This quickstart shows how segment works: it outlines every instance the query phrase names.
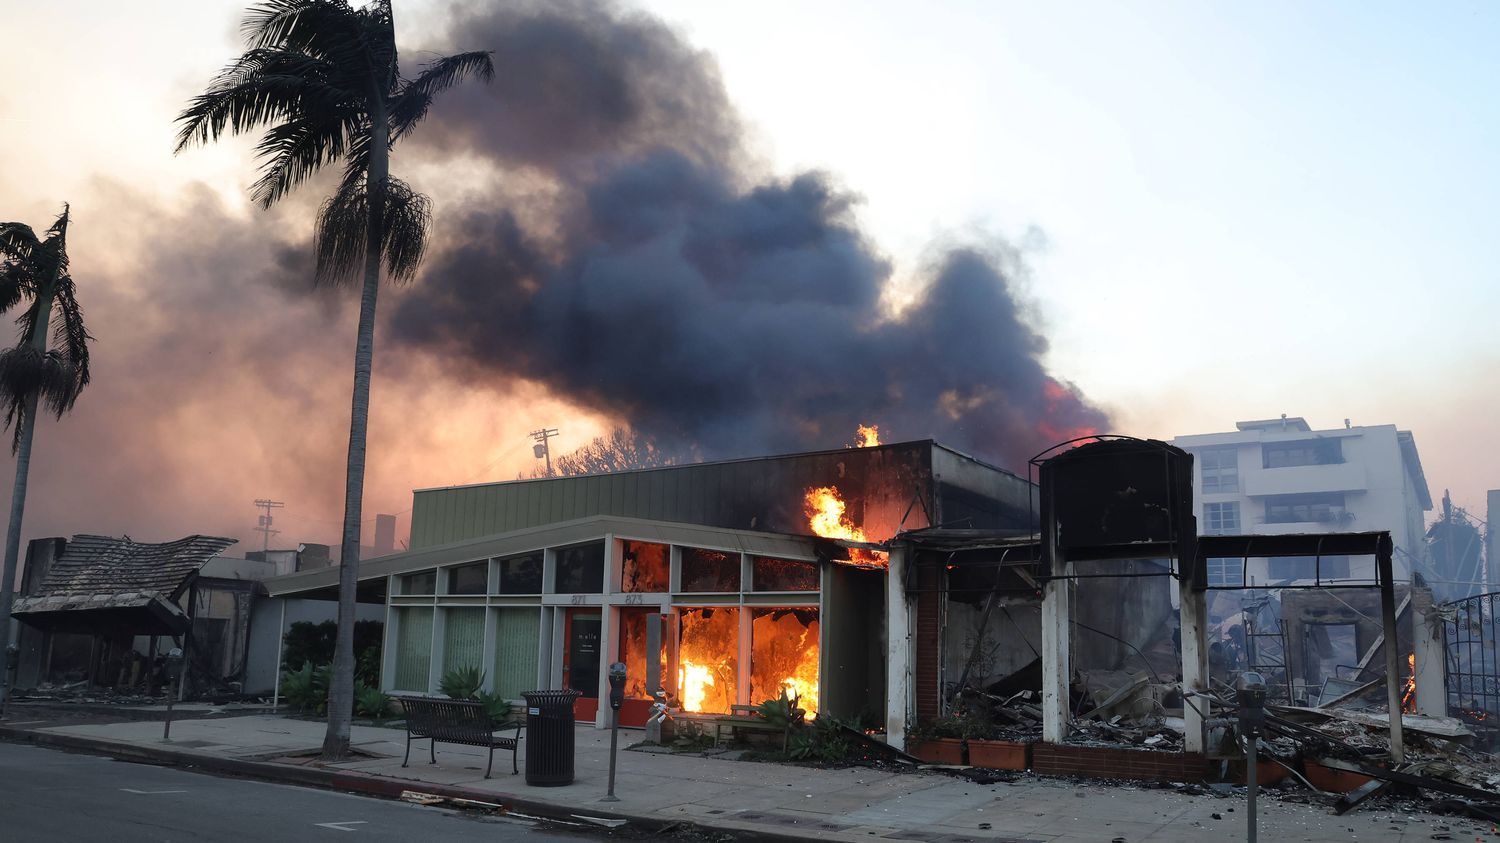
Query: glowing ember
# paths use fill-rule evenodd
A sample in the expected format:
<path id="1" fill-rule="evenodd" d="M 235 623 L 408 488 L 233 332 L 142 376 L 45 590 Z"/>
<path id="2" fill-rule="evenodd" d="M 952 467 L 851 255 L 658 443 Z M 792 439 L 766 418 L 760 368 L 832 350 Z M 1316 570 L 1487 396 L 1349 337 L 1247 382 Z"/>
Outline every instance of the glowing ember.
<path id="1" fill-rule="evenodd" d="M 857 429 L 857 437 L 854 447 L 873 447 L 880 445 L 878 425 L 870 425 L 868 426 L 860 424 Z"/>
<path id="2" fill-rule="evenodd" d="M 804 501 L 810 527 L 815 535 L 858 542 L 868 542 L 865 532 L 851 522 L 846 514 L 846 505 L 835 487 L 813 487 L 806 492 Z M 849 562 L 864 567 L 886 567 L 888 563 L 887 553 L 850 547 Z"/>

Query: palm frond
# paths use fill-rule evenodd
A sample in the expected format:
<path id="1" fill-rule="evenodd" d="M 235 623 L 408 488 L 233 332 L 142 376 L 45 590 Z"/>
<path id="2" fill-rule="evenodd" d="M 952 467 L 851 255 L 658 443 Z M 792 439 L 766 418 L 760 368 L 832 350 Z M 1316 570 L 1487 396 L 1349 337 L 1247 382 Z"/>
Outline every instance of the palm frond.
<path id="1" fill-rule="evenodd" d="M 205 144 L 226 134 L 239 134 L 276 121 L 297 119 L 309 113 L 350 113 L 360 110 L 347 90 L 315 79 L 285 74 L 253 74 L 230 84 L 213 84 L 205 92 L 194 97 L 176 119 L 179 127 L 174 151 L 179 152 L 193 144 Z"/>
<path id="2" fill-rule="evenodd" d="M 260 176 L 251 189 L 252 198 L 264 207 L 269 207 L 327 163 L 343 158 L 357 126 L 343 115 L 333 116 L 322 115 L 292 120 L 275 126 L 268 130 L 257 147 L 258 154 L 265 159 Z"/>
<path id="3" fill-rule="evenodd" d="M 57 317 L 52 334 L 52 347 L 65 364 L 69 379 L 64 389 L 48 394 L 48 404 L 58 417 L 70 410 L 79 395 L 91 380 L 89 343 L 94 339 L 85 327 L 81 305 L 77 302 L 75 285 L 71 277 L 65 276 L 59 280 L 54 297 L 54 305 Z"/>
<path id="4" fill-rule="evenodd" d="M 360 31 L 359 12 L 342 0 L 267 0 L 248 11 L 242 23 L 242 32 L 249 47 L 258 48 L 275 46 L 298 50 L 316 56 L 334 58 L 358 47 Z"/>
<path id="5" fill-rule="evenodd" d="M 317 226 L 317 264 L 315 276 L 319 284 L 341 284 L 356 278 L 364 263 L 370 222 L 369 199 L 366 181 L 348 181 L 320 209 Z M 401 283 L 413 279 L 424 254 L 431 223 L 430 199 L 392 177 L 385 184 L 385 201 L 380 221 L 382 261 L 392 281 Z"/>
<path id="6" fill-rule="evenodd" d="M 31 400 L 42 401 L 53 407 L 59 399 L 72 393 L 76 379 L 70 364 L 57 351 L 43 351 L 30 346 L 22 345 L 0 352 L 0 406 L 5 412 L 4 423 L 13 433 L 13 453 L 18 449 L 26 406 Z"/>
<path id="7" fill-rule="evenodd" d="M 476 78 L 487 83 L 493 79 L 494 71 L 491 51 L 471 51 L 441 58 L 427 64 L 419 76 L 403 86 L 396 97 L 391 110 L 392 143 L 409 133 L 426 115 L 435 96 L 456 84 L 469 78 Z"/>
<path id="8" fill-rule="evenodd" d="M 0 257 L 17 260 L 26 260 L 40 244 L 34 231 L 31 227 L 19 222 L 0 223 Z"/>

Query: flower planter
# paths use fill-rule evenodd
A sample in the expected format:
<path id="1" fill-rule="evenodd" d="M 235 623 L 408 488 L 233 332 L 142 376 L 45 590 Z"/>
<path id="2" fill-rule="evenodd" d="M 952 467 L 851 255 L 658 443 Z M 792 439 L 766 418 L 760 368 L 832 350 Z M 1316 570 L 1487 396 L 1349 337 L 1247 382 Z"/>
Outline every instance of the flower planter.
<path id="1" fill-rule="evenodd" d="M 1024 771 L 1030 767 L 1030 745 L 1026 743 L 996 740 L 969 740 L 968 745 L 969 765 L 990 769 Z"/>
<path id="2" fill-rule="evenodd" d="M 963 764 L 963 740 L 948 738 L 937 738 L 918 741 L 913 741 L 908 744 L 908 753 L 928 763 L 959 766 Z"/>

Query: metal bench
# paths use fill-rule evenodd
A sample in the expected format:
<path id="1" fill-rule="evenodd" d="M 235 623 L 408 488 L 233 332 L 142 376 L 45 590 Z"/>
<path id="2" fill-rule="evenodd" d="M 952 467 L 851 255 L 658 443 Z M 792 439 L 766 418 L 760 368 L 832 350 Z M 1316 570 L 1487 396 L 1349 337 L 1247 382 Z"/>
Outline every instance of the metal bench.
<path id="1" fill-rule="evenodd" d="M 405 709 L 407 734 L 406 753 L 402 766 L 407 766 L 412 740 L 417 739 L 430 739 L 430 763 L 436 764 L 435 746 L 438 741 L 489 748 L 489 759 L 484 776 L 489 779 L 495 749 L 511 749 L 513 758 L 513 775 L 518 772 L 517 755 L 522 727 L 520 719 L 498 722 L 492 721 L 482 702 L 472 701 L 402 696 L 397 698 Z M 496 732 L 514 726 L 514 736 L 497 736 Z"/>
<path id="2" fill-rule="evenodd" d="M 760 714 L 758 706 L 742 705 L 731 705 L 731 714 L 714 718 L 715 734 L 715 745 L 719 745 L 723 730 L 728 729 L 732 739 L 738 730 L 747 730 L 780 733 L 783 753 L 787 750 L 789 736 L 793 722 L 801 721 L 802 713 L 801 709 L 794 709 L 794 715 L 783 725 L 773 724 Z"/>

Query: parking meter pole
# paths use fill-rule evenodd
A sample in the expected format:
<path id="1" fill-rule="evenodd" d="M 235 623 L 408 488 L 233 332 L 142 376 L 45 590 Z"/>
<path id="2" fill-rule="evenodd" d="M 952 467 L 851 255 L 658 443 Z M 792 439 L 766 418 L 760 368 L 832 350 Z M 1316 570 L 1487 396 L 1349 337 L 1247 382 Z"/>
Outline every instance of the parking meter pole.
<path id="1" fill-rule="evenodd" d="M 1240 731 L 1246 747 L 1247 819 L 1247 843 L 1256 843 L 1257 836 L 1258 742 L 1265 716 L 1266 685 L 1262 676 L 1254 672 L 1247 672 L 1241 676 L 1237 692 L 1239 707 Z"/>
<path id="2" fill-rule="evenodd" d="M 166 668 L 169 680 L 166 712 L 164 725 L 163 742 L 169 742 L 174 702 L 177 695 L 177 687 L 180 681 L 178 674 L 178 667 L 182 660 L 182 650 L 178 648 L 172 648 L 166 656 Z"/>
<path id="3" fill-rule="evenodd" d="M 608 802 L 616 802 L 620 800 L 615 795 L 615 783 L 620 709 L 623 703 L 626 674 L 626 665 L 620 661 L 609 665 L 608 674 L 610 689 L 609 701 L 612 710 L 611 737 L 607 794 L 599 801 Z"/>
<path id="4" fill-rule="evenodd" d="M 6 647 L 4 656 L 5 660 L 4 668 L 5 672 L 5 693 L 0 694 L 0 719 L 4 719 L 7 704 L 11 695 L 14 693 L 14 689 L 19 659 L 19 648 L 14 642 Z"/>

